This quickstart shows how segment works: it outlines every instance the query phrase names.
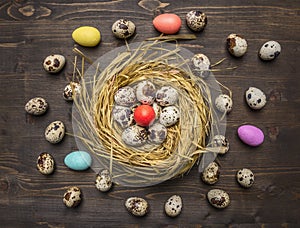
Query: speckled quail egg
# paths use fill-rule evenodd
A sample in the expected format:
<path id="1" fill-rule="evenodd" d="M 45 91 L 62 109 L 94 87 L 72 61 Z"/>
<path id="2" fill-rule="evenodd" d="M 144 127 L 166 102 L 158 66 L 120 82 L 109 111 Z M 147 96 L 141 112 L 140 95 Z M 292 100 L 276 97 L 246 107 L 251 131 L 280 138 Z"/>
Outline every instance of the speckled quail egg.
<path id="1" fill-rule="evenodd" d="M 64 193 L 63 202 L 66 206 L 70 208 L 75 207 L 79 205 L 81 201 L 81 196 L 82 194 L 80 188 L 74 186 L 69 188 L 68 188 L 66 192 Z"/>
<path id="2" fill-rule="evenodd" d="M 79 83 L 75 82 L 71 82 L 65 86 L 63 93 L 63 98 L 68 101 L 73 101 L 73 95 L 77 95 L 80 94 L 81 90 L 81 85 Z"/>
<path id="3" fill-rule="evenodd" d="M 25 111 L 29 114 L 38 116 L 43 114 L 47 111 L 48 107 L 49 106 L 47 101 L 44 98 L 40 97 L 36 97 L 31 99 L 26 103 L 25 107 Z"/>
<path id="4" fill-rule="evenodd" d="M 244 55 L 246 53 L 248 45 L 246 39 L 245 39 L 241 36 L 237 34 L 230 34 L 227 38 L 227 48 L 230 53 L 231 54 L 236 57 L 240 57 Z"/>
<path id="5" fill-rule="evenodd" d="M 220 94 L 215 100 L 215 105 L 218 110 L 223 113 L 229 113 L 232 109 L 233 103 L 232 98 L 225 94 Z"/>
<path id="6" fill-rule="evenodd" d="M 192 10 L 186 14 L 186 22 L 188 27 L 192 30 L 196 32 L 202 31 L 206 26 L 207 24 L 207 16 L 202 12 L 198 10 Z"/>
<path id="7" fill-rule="evenodd" d="M 131 108 L 122 106 L 115 105 L 112 112 L 113 118 L 122 128 L 126 128 L 134 124 L 134 116 Z"/>
<path id="8" fill-rule="evenodd" d="M 122 134 L 122 139 L 124 143 L 130 146 L 136 147 L 144 145 L 146 142 L 148 137 L 148 133 L 146 129 L 137 125 L 133 125 L 125 129 Z"/>
<path id="9" fill-rule="evenodd" d="M 179 96 L 177 90 L 170 86 L 162 86 L 156 93 L 156 102 L 161 106 L 170 106 L 176 104 L 178 100 Z"/>
<path id="10" fill-rule="evenodd" d="M 192 59 L 193 67 L 192 66 L 193 71 L 197 77 L 198 76 L 199 76 L 203 78 L 207 78 L 210 74 L 211 64 L 209 58 L 205 55 L 201 53 L 197 54 L 195 54 Z"/>
<path id="11" fill-rule="evenodd" d="M 266 101 L 266 96 L 263 91 L 255 87 L 250 87 L 246 90 L 245 95 L 246 101 L 250 108 L 257 110 L 261 109 L 266 105 L 267 99 Z"/>
<path id="12" fill-rule="evenodd" d="M 110 170 L 104 169 L 100 171 L 98 175 L 97 173 L 95 184 L 95 185 L 98 190 L 102 192 L 106 192 L 110 190 L 112 186 L 112 178 L 109 171 Z"/>
<path id="13" fill-rule="evenodd" d="M 209 184 L 211 185 L 216 183 L 219 179 L 220 173 L 219 169 L 219 165 L 215 162 L 211 162 L 203 171 L 201 174 L 201 178 L 204 183 Z"/>
<path id="14" fill-rule="evenodd" d="M 53 144 L 59 143 L 63 138 L 65 134 L 65 127 L 63 122 L 61 121 L 54 121 L 48 125 L 45 130 L 45 137 L 47 141 Z"/>
<path id="15" fill-rule="evenodd" d="M 114 96 L 114 100 L 117 105 L 126 106 L 131 106 L 136 103 L 136 100 L 135 91 L 132 87 L 128 86 L 126 86 L 118 89 Z"/>
<path id="16" fill-rule="evenodd" d="M 139 82 L 136 86 L 136 96 L 137 100 L 143 104 L 145 104 L 149 105 L 153 104 L 153 103 L 155 99 L 156 90 L 155 85 L 151 82 L 146 80 Z"/>
<path id="17" fill-rule="evenodd" d="M 218 149 L 218 153 L 220 154 L 224 154 L 228 152 L 229 150 L 229 142 L 227 138 L 223 135 L 215 135 L 212 140 L 212 147 L 217 147 Z"/>
<path id="18" fill-rule="evenodd" d="M 272 41 L 272 40 L 263 44 L 259 51 L 259 56 L 262 60 L 266 60 L 267 61 L 272 60 L 278 57 L 281 52 L 281 45 L 276 41 Z"/>
<path id="19" fill-rule="evenodd" d="M 154 123 L 148 130 L 149 133 L 148 138 L 151 143 L 160 144 L 164 142 L 167 136 L 167 128 L 163 125 L 157 122 L 158 123 Z"/>
<path id="20" fill-rule="evenodd" d="M 118 19 L 112 26 L 112 31 L 114 35 L 118 38 L 124 38 L 122 39 L 128 38 L 134 34 L 136 28 L 135 24 L 131 21 L 126 19 Z"/>
<path id="21" fill-rule="evenodd" d="M 62 69 L 64 66 L 66 61 L 64 56 L 62 55 L 57 54 L 53 54 L 46 57 L 43 62 L 43 66 L 46 71 L 50 73 L 57 73 L 62 70 Z"/>
<path id="22" fill-rule="evenodd" d="M 175 106 L 168 106 L 164 108 L 163 108 L 161 112 L 159 120 L 161 124 L 167 127 L 171 126 L 175 124 L 179 121 L 180 117 L 180 113 L 179 109 Z"/>
<path id="23" fill-rule="evenodd" d="M 211 189 L 207 194 L 207 198 L 210 204 L 215 207 L 221 209 L 226 208 L 230 203 L 230 198 L 228 194 L 228 193 L 221 189 Z"/>
<path id="24" fill-rule="evenodd" d="M 178 216 L 181 212 L 183 205 L 181 197 L 178 195 L 173 195 L 166 201 L 165 206 L 165 212 L 168 216 L 173 217 L 174 217 Z"/>
<path id="25" fill-rule="evenodd" d="M 144 199 L 140 197 L 131 197 L 126 200 L 125 205 L 126 208 L 132 215 L 140 217 L 145 215 L 147 214 L 149 210 L 149 206 L 148 202 Z"/>
<path id="26" fill-rule="evenodd" d="M 54 158 L 53 158 L 51 154 L 44 152 L 38 156 L 37 163 L 37 168 L 40 173 L 47 175 L 52 174 L 54 170 L 55 164 Z"/>
<path id="27" fill-rule="evenodd" d="M 246 188 L 250 188 L 253 185 L 254 181 L 254 176 L 253 172 L 250 169 L 244 168 L 242 169 L 241 169 L 237 172 L 236 176 L 238 183 L 242 186 Z"/>

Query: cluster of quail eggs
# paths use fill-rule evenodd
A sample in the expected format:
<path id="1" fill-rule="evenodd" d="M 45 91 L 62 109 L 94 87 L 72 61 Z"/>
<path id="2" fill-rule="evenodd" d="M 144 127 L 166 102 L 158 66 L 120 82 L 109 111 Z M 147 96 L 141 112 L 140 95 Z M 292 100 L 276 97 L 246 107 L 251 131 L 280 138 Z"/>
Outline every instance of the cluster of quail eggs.
<path id="1" fill-rule="evenodd" d="M 160 144 L 164 142 L 167 136 L 168 127 L 175 125 L 180 120 L 180 111 L 177 105 L 179 99 L 179 95 L 176 89 L 170 86 L 162 86 L 160 88 L 149 80 L 143 80 L 132 86 L 127 86 L 119 88 L 114 95 L 114 100 L 115 104 L 112 112 L 113 120 L 123 129 L 122 139 L 125 144 L 136 147 L 141 146 L 147 143 L 156 144 Z"/>
<path id="2" fill-rule="evenodd" d="M 129 197 L 125 202 L 125 206 L 128 211 L 133 215 L 139 217 L 145 216 L 150 210 L 150 208 L 149 204 L 147 200 L 141 197 L 133 196 L 135 197 Z M 181 213 L 183 206 L 183 202 L 181 196 L 177 195 L 173 195 L 168 198 L 164 204 L 164 210 L 166 215 L 170 217 L 176 217 Z"/>

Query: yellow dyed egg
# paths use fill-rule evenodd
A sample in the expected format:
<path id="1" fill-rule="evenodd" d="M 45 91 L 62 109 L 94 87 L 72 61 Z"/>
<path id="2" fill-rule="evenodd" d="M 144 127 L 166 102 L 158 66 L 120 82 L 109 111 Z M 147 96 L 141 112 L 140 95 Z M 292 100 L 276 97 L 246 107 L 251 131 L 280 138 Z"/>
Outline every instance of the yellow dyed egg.
<path id="1" fill-rule="evenodd" d="M 82 46 L 89 47 L 93 47 L 99 44 L 101 37 L 100 31 L 97 28 L 89 26 L 83 26 L 74 30 L 72 34 L 72 37 L 75 42 Z"/>

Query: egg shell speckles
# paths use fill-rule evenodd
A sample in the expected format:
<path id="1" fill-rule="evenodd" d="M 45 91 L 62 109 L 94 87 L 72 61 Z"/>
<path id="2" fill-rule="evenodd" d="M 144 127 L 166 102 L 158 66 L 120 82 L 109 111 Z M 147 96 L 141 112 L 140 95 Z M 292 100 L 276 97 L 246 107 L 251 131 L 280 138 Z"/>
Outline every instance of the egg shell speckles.
<path id="1" fill-rule="evenodd" d="M 82 199 L 81 198 L 82 194 L 80 188 L 74 186 L 67 189 L 67 190 L 64 194 L 63 198 L 63 202 L 67 207 L 72 208 L 78 206 L 81 202 Z"/>
<path id="2" fill-rule="evenodd" d="M 156 102 L 161 106 L 169 106 L 174 105 L 177 103 L 179 96 L 177 90 L 170 86 L 162 86 L 156 93 Z"/>
<path id="3" fill-rule="evenodd" d="M 139 217 L 144 216 L 148 213 L 149 209 L 149 205 L 147 201 L 145 199 L 138 197 L 131 197 L 126 200 L 125 205 L 126 208 L 132 215 L 137 216 Z"/>
<path id="4" fill-rule="evenodd" d="M 253 172 L 250 169 L 244 168 L 242 170 L 241 168 L 238 172 L 237 171 L 236 178 L 238 182 L 242 187 L 249 188 L 254 184 L 254 176 Z"/>
<path id="5" fill-rule="evenodd" d="M 64 164 L 69 168 L 73 170 L 80 171 L 88 169 L 91 166 L 92 162 L 92 158 L 89 153 L 88 153 L 84 151 L 74 151 L 70 153 L 66 155 L 66 156 L 64 159 Z"/>
<path id="6" fill-rule="evenodd" d="M 136 101 L 135 91 L 132 87 L 128 86 L 126 86 L 118 89 L 114 96 L 115 103 L 122 106 L 131 106 L 136 103 L 137 99 Z"/>
<path id="7" fill-rule="evenodd" d="M 217 152 L 220 154 L 224 154 L 228 152 L 230 147 L 228 139 L 223 135 L 215 135 L 212 140 L 212 147 L 218 147 L 219 151 Z"/>
<path id="8" fill-rule="evenodd" d="M 49 106 L 47 101 L 44 98 L 40 97 L 36 97 L 31 99 L 26 103 L 25 107 L 25 111 L 29 114 L 38 116 L 43 114 L 47 111 Z"/>
<path id="9" fill-rule="evenodd" d="M 48 125 L 45 130 L 45 137 L 47 141 L 53 144 L 59 143 L 63 138 L 65 134 L 65 127 L 63 122 L 61 121 L 54 121 Z"/>
<path id="10" fill-rule="evenodd" d="M 72 37 L 75 42 L 82 46 L 89 47 L 93 47 L 98 45 L 101 39 L 101 35 L 99 30 L 97 28 L 89 26 L 83 26 L 74 30 L 72 34 Z"/>
<path id="11" fill-rule="evenodd" d="M 134 118 L 133 113 L 131 108 L 122 106 L 115 106 L 112 112 L 113 118 L 122 128 L 126 128 L 134 124 Z"/>
<path id="12" fill-rule="evenodd" d="M 260 58 L 261 59 L 267 61 L 268 61 L 272 60 L 276 58 L 280 55 L 281 51 L 281 45 L 276 41 L 269 41 L 265 43 L 264 43 L 260 49 L 258 54 Z"/>
<path id="13" fill-rule="evenodd" d="M 131 37 L 134 33 L 136 29 L 136 28 L 135 24 L 131 21 L 126 19 L 118 19 L 112 26 L 112 31 L 114 35 L 118 38 L 124 39 L 127 38 Z"/>
<path id="14" fill-rule="evenodd" d="M 263 91 L 255 87 L 250 87 L 246 90 L 245 95 L 246 101 L 249 107 L 256 110 L 262 109 L 266 104 L 267 103 L 266 96 Z"/>
<path id="15" fill-rule="evenodd" d="M 98 174 L 97 174 L 95 182 L 95 185 L 98 190 L 102 192 L 106 192 L 110 190 L 112 187 L 112 178 L 109 171 L 110 170 L 104 169 Z"/>
<path id="16" fill-rule="evenodd" d="M 219 179 L 220 173 L 218 164 L 215 162 L 211 162 L 203 171 L 201 174 L 201 178 L 204 183 L 209 184 L 211 185 L 216 183 Z"/>
<path id="17" fill-rule="evenodd" d="M 122 134 L 122 139 L 124 143 L 130 146 L 136 147 L 144 145 L 147 142 L 148 134 L 147 130 L 145 128 L 135 125 L 134 125 L 125 129 Z"/>
<path id="18" fill-rule="evenodd" d="M 254 146 L 252 147 L 258 146 L 262 144 L 264 140 L 264 134 L 262 130 L 255 126 L 251 125 L 243 125 L 238 128 L 238 135 L 241 140 L 241 141 L 250 146 Z"/>
<path id="19" fill-rule="evenodd" d="M 53 173 L 55 165 L 55 163 L 54 159 L 51 154 L 44 152 L 38 156 L 37 163 L 37 168 L 39 172 L 45 175 L 48 175 Z"/>
<path id="20" fill-rule="evenodd" d="M 215 100 L 215 105 L 218 110 L 223 113 L 229 113 L 232 109 L 233 103 L 232 98 L 225 94 L 220 94 Z"/>
<path id="21" fill-rule="evenodd" d="M 181 213 L 183 205 L 181 197 L 178 195 L 173 195 L 166 201 L 165 206 L 165 212 L 168 216 L 172 217 L 176 217 L 177 216 Z"/>
<path id="22" fill-rule="evenodd" d="M 43 66 L 46 71 L 50 73 L 57 73 L 61 71 L 64 66 L 66 61 L 64 56 L 59 54 L 54 54 L 46 57 L 43 62 Z"/>
<path id="23" fill-rule="evenodd" d="M 161 112 L 159 120 L 161 124 L 167 127 L 171 126 L 175 124 L 179 121 L 180 117 L 180 113 L 179 109 L 175 106 L 169 106 L 164 108 L 163 108 Z"/>
<path id="24" fill-rule="evenodd" d="M 230 203 L 230 198 L 228 194 L 228 193 L 221 189 L 211 189 L 207 194 L 207 198 L 210 204 L 215 207 L 221 209 L 226 208 Z"/>
<path id="25" fill-rule="evenodd" d="M 178 15 L 169 13 L 163 13 L 165 14 L 161 14 L 154 18 L 153 23 L 154 27 L 160 32 L 166 34 L 173 34 L 177 33 L 180 29 L 182 23 L 180 18 Z"/>
<path id="26" fill-rule="evenodd" d="M 188 27 L 192 30 L 196 32 L 202 31 L 206 26 L 207 24 L 207 16 L 202 12 L 198 10 L 192 10 L 186 14 L 186 22 Z"/>
<path id="27" fill-rule="evenodd" d="M 146 81 L 144 81 L 139 82 L 136 86 L 136 96 L 137 100 L 143 104 L 145 104 L 149 105 L 153 104 L 154 100 L 155 100 L 156 88 L 154 84 L 152 82 L 144 80 Z"/>
<path id="28" fill-rule="evenodd" d="M 167 128 L 163 125 L 159 123 L 154 123 L 148 130 L 149 134 L 148 138 L 151 143 L 160 144 L 164 142 L 167 136 Z"/>
<path id="29" fill-rule="evenodd" d="M 68 101 L 73 101 L 73 95 L 77 95 L 80 94 L 81 90 L 81 85 L 79 83 L 73 82 L 71 82 L 65 86 L 63 93 L 63 98 Z"/>
<path id="30" fill-rule="evenodd" d="M 240 57 L 244 55 L 246 53 L 248 45 L 246 39 L 245 39 L 241 36 L 237 34 L 230 34 L 227 38 L 227 48 L 230 53 L 231 54 L 236 57 Z"/>

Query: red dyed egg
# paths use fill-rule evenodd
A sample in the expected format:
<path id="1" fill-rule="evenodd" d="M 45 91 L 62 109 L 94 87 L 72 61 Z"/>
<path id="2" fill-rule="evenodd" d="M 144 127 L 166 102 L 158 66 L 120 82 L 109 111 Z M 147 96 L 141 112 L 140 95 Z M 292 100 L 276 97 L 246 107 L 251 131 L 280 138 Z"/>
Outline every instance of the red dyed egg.
<path id="1" fill-rule="evenodd" d="M 138 125 L 143 126 L 148 126 L 153 123 L 153 122 L 155 119 L 155 112 L 151 105 L 141 105 L 137 107 L 134 112 L 134 119 Z"/>
<path id="2" fill-rule="evenodd" d="M 180 17 L 175 14 L 164 13 L 166 14 L 162 14 L 154 18 L 153 23 L 154 27 L 160 32 L 164 33 L 165 34 L 173 34 L 177 33 L 180 29 L 182 23 Z"/>

